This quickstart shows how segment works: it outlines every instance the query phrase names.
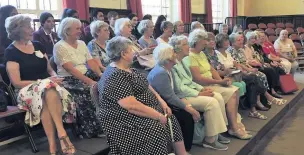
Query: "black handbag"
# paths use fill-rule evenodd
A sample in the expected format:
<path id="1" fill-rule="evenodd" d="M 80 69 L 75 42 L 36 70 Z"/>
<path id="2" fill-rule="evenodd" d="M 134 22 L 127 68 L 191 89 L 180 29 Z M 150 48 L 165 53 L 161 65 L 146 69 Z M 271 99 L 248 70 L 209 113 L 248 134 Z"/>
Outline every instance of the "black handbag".
<path id="1" fill-rule="evenodd" d="M 8 101 L 8 95 L 4 90 L 0 89 L 0 112 L 4 112 L 7 111 Z"/>

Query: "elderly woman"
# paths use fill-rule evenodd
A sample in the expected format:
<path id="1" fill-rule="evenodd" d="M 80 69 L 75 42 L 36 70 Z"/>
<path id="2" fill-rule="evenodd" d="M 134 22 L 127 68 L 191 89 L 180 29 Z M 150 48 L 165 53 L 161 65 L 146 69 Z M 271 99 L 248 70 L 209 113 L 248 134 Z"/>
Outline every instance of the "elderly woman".
<path id="1" fill-rule="evenodd" d="M 161 28 L 160 26 L 162 34 L 156 39 L 156 40 L 158 44 L 163 43 L 168 43 L 171 36 L 172 36 L 173 30 L 173 24 L 169 21 L 164 21 L 163 23 L 162 21 Z"/>
<path id="2" fill-rule="evenodd" d="M 183 21 L 178 21 L 174 22 L 173 26 L 173 30 L 174 34 L 171 36 L 175 36 L 184 35 L 184 25 Z"/>
<path id="3" fill-rule="evenodd" d="M 243 33 L 243 29 L 241 25 L 235 25 L 233 28 L 232 34 L 233 33 L 239 33 L 239 32 Z"/>
<path id="4" fill-rule="evenodd" d="M 47 12 L 45 12 L 40 15 L 40 21 L 41 27 L 37 31 L 33 33 L 33 40 L 38 41 L 44 45 L 46 49 L 47 54 L 50 58 L 53 54 L 53 48 L 56 42 L 57 43 L 59 40 L 57 33 L 53 32 L 52 30 L 55 26 L 54 18 L 52 14 Z"/>
<path id="5" fill-rule="evenodd" d="M 261 48 L 258 47 L 257 42 L 257 33 L 260 33 L 258 32 L 249 32 L 246 34 L 247 42 L 245 46 L 244 53 L 246 57 L 247 61 L 248 64 L 253 67 L 258 69 L 259 71 L 263 73 L 267 76 L 267 80 L 269 85 L 270 93 L 274 96 L 278 98 L 283 98 L 278 94 L 276 93 L 276 89 L 277 91 L 280 87 L 279 74 L 276 69 L 271 66 L 271 60 L 264 56 L 264 54 Z"/>
<path id="6" fill-rule="evenodd" d="M 226 34 L 228 34 L 228 30 L 229 28 L 227 24 L 220 24 L 219 29 L 219 33 Z"/>
<path id="7" fill-rule="evenodd" d="M 77 101 L 78 106 L 77 113 L 80 136 L 88 138 L 99 136 L 101 129 L 95 114 L 95 108 L 91 100 L 90 91 L 90 86 L 95 84 L 101 75 L 101 71 L 99 67 L 94 60 L 87 49 L 86 44 L 82 41 L 78 40 L 80 36 L 81 32 L 81 22 L 75 18 L 67 17 L 61 21 L 58 30 L 58 35 L 62 40 L 56 43 L 54 47 L 54 60 L 57 66 L 57 71 L 58 75 L 64 78 L 64 85 L 70 92 Z M 92 71 L 88 70 L 87 65 Z"/>
<path id="8" fill-rule="evenodd" d="M 192 77 L 190 73 L 189 69 L 184 62 L 184 58 L 189 55 L 189 47 L 187 37 L 183 36 L 178 36 L 172 38 L 169 43 L 173 48 L 176 55 L 177 61 L 176 59 L 177 64 L 172 68 L 172 74 L 174 85 L 174 90 L 176 94 L 179 98 L 183 98 L 185 103 L 190 103 L 193 108 L 201 112 L 204 112 L 205 127 L 205 137 L 202 143 L 198 144 L 212 149 L 219 150 L 227 150 L 228 148 L 225 144 L 230 143 L 230 140 L 222 136 L 220 133 L 227 131 L 226 125 L 228 124 L 225 109 L 225 105 L 224 101 L 222 97 L 219 93 L 214 92 L 208 88 L 205 88 L 198 84 L 192 81 Z M 218 140 L 214 137 L 219 136 Z M 249 136 L 244 138 L 250 138 Z"/>
<path id="9" fill-rule="evenodd" d="M 296 62 L 297 55 L 297 51 L 294 44 L 292 40 L 288 38 L 288 34 L 287 30 L 282 30 L 280 33 L 280 34 L 279 38 L 275 41 L 274 46 L 275 49 L 278 54 L 283 62 L 287 60 L 290 62 L 290 65 L 286 66 L 287 70 L 290 70 L 290 74 L 294 75 L 299 65 L 297 61 Z"/>
<path id="10" fill-rule="evenodd" d="M 170 130 L 167 120 L 170 119 L 172 124 L 174 144 L 177 154 L 186 155 L 182 134 L 179 125 L 167 104 L 154 89 L 150 86 L 148 82 L 136 69 L 130 68 L 135 53 L 132 49 L 132 42 L 127 38 L 118 36 L 110 40 L 107 44 L 106 50 L 109 58 L 112 62 L 107 68 L 98 84 L 100 107 L 99 117 L 102 123 L 103 128 L 107 135 L 107 139 L 111 150 L 111 154 L 168 154 L 167 148 L 167 144 L 171 143 Z"/>
<path id="11" fill-rule="evenodd" d="M 173 80 L 171 69 L 176 63 L 176 58 L 173 49 L 170 45 L 166 44 L 159 44 L 155 49 L 153 53 L 155 59 L 157 63 L 155 67 L 149 72 L 148 79 L 149 83 L 155 90 L 172 108 L 173 113 L 177 118 L 181 127 L 182 132 L 184 139 L 184 144 L 187 151 L 190 151 L 192 144 L 193 139 L 194 121 L 197 122 L 200 120 L 200 116 L 199 112 L 194 109 L 189 101 L 184 98 L 180 98 L 174 93 L 174 89 Z"/>
<path id="12" fill-rule="evenodd" d="M 274 103 L 280 105 L 285 104 L 286 102 L 286 100 L 279 99 L 272 96 L 266 91 L 270 89 L 269 88 L 266 75 L 255 68 L 253 68 L 249 65 L 245 55 L 244 48 L 243 50 L 244 39 L 242 34 L 238 34 L 234 33 L 229 36 L 229 39 L 232 46 L 228 48 L 228 50 L 231 54 L 234 60 L 236 61 L 237 67 L 241 69 L 244 74 L 253 74 L 257 76 L 258 80 L 256 81 L 260 88 L 264 88 L 259 92 L 262 94 L 267 98 L 268 104 L 272 104 Z"/>
<path id="13" fill-rule="evenodd" d="M 106 42 L 109 38 L 110 33 L 109 30 L 109 26 L 106 22 L 98 20 L 94 21 L 90 24 L 91 35 L 95 38 L 89 42 L 87 46 L 92 56 L 102 72 L 106 69 L 105 68 L 109 63 L 109 61 L 106 56 L 105 45 L 106 47 Z"/>
<path id="14" fill-rule="evenodd" d="M 188 40 L 190 47 L 190 52 L 188 62 L 187 62 L 190 68 L 191 73 L 193 77 L 194 82 L 204 86 L 208 86 L 210 88 L 214 91 L 219 93 L 223 96 L 224 102 L 228 104 L 226 104 L 226 108 L 229 124 L 230 129 L 228 130 L 229 134 L 241 139 L 249 139 L 250 137 L 245 132 L 245 131 L 240 128 L 237 123 L 237 111 L 238 107 L 239 95 L 238 88 L 234 86 L 231 86 L 232 81 L 228 78 L 222 79 L 219 75 L 217 71 L 210 65 L 205 54 L 202 52 L 206 45 L 207 38 L 208 38 L 207 34 L 204 30 L 198 29 L 191 32 Z"/>
<path id="15" fill-rule="evenodd" d="M 152 21 L 150 20 L 142 20 L 139 24 L 137 30 L 138 28 L 138 32 L 143 36 L 138 40 L 138 42 L 142 48 L 153 48 L 157 46 L 157 41 L 153 38 L 153 34 L 154 26 Z"/>
<path id="16" fill-rule="evenodd" d="M 135 52 L 135 58 L 137 58 L 138 65 L 135 61 L 132 66 L 138 69 L 144 74 L 148 74 L 146 70 L 150 70 L 154 67 L 155 63 L 152 53 L 154 48 L 153 47 L 149 47 L 143 48 L 137 43 L 137 40 L 133 40 L 135 39 L 130 36 L 132 36 L 131 31 L 132 27 L 128 18 L 121 18 L 115 21 L 115 35 L 118 36 L 122 36 L 127 38 L 131 40 L 132 42 L 132 47 Z"/>
<path id="17" fill-rule="evenodd" d="M 208 59 L 209 62 L 214 69 L 217 70 L 217 71 L 221 77 L 225 77 L 230 75 L 233 70 L 232 68 L 225 68 L 225 66 L 219 62 L 218 57 L 215 50 L 215 37 L 213 33 L 209 32 L 208 33 L 208 40 L 207 45 L 204 51 L 205 54 Z M 244 81 L 232 81 L 232 85 L 233 85 L 239 88 L 240 96 L 242 96 L 245 94 L 246 90 L 246 85 Z"/>
<path id="18" fill-rule="evenodd" d="M 56 140 L 55 135 L 56 131 L 59 138 L 62 150 L 65 154 L 74 154 L 76 150 L 70 141 L 64 128 L 62 121 L 69 123 L 74 122 L 76 115 L 76 107 L 71 95 L 63 88 L 58 85 L 62 82 L 62 78 L 58 77 L 49 64 L 45 49 L 43 45 L 35 41 L 31 41 L 33 30 L 31 26 L 31 18 L 23 15 L 17 15 L 12 17 L 7 18 L 5 25 L 8 36 L 9 39 L 13 40 L 13 43 L 9 45 L 5 52 L 5 61 L 7 70 L 11 81 L 18 93 L 17 101 L 19 108 L 26 111 L 25 121 L 30 127 L 37 125 L 41 121 L 48 139 L 49 145 L 49 150 L 51 154 L 56 154 L 57 150 L 56 145 Z"/>
<path id="19" fill-rule="evenodd" d="M 200 29 L 205 30 L 205 29 L 204 25 L 197 21 L 195 21 L 191 23 L 191 30 L 189 31 L 193 32 L 192 31 L 199 28 Z"/>

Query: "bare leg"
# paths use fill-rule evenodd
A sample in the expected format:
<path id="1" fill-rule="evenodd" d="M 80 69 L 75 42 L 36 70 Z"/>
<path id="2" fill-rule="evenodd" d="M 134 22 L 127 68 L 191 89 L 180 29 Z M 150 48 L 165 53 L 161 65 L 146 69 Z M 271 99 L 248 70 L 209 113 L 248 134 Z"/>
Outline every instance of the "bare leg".
<path id="1" fill-rule="evenodd" d="M 273 99 L 273 96 L 271 95 L 266 91 L 265 94 L 264 94 L 267 100 L 270 101 Z"/>
<path id="2" fill-rule="evenodd" d="M 176 150 L 177 155 L 187 155 L 187 153 L 185 149 L 184 142 L 182 141 L 178 141 L 180 142 L 176 142 L 175 141 L 174 146 Z"/>
<path id="3" fill-rule="evenodd" d="M 226 105 L 226 109 L 229 123 L 230 127 L 234 132 L 238 130 L 237 119 L 237 114 L 239 102 L 239 101 L 238 97 L 239 98 L 237 94 L 240 92 L 236 91 L 229 100 L 227 104 Z"/>
<path id="4" fill-rule="evenodd" d="M 58 137 L 62 137 L 67 135 L 67 134 L 63 126 L 62 117 L 62 105 L 59 94 L 58 93 L 55 89 L 49 89 L 46 91 L 45 100 L 47 105 L 50 113 L 55 124 L 57 130 L 58 136 Z M 75 149 L 72 149 L 68 150 L 68 153 L 72 153 L 75 152 Z M 69 145 L 72 145 L 69 139 L 67 139 Z M 65 146 L 65 145 L 61 140 L 61 146 Z M 63 149 L 66 147 L 62 147 Z"/>
<path id="5" fill-rule="evenodd" d="M 49 145 L 50 154 L 51 153 L 55 153 L 57 151 L 56 149 L 55 132 L 54 127 L 54 123 L 51 116 L 49 111 L 47 105 L 43 105 L 43 108 L 41 114 L 41 119 L 44 130 L 48 139 Z"/>

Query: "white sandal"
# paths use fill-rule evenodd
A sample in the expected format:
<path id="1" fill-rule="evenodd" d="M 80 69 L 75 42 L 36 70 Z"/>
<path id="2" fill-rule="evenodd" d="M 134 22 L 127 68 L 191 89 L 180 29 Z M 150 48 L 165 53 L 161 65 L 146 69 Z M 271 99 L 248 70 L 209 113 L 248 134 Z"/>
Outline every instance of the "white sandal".
<path id="1" fill-rule="evenodd" d="M 268 104 L 271 105 L 274 103 L 278 105 L 282 105 L 288 102 L 286 101 L 288 100 L 280 99 L 273 97 L 271 101 L 268 101 Z"/>

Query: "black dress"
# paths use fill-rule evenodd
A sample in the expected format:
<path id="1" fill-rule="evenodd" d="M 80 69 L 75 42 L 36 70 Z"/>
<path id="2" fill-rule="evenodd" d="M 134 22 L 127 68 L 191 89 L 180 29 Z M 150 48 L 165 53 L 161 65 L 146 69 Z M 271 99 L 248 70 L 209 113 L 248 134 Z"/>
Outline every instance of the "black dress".
<path id="1" fill-rule="evenodd" d="M 159 112 L 163 113 L 161 106 L 156 97 L 148 87 L 149 87 L 148 81 L 136 70 L 132 68 L 132 73 L 127 72 L 114 67 L 108 66 L 98 84 L 99 94 L 99 104 L 100 108 L 99 117 L 102 123 L 103 130 L 106 131 L 108 143 L 110 147 L 112 155 L 168 155 L 167 146 L 170 141 L 171 143 L 170 132 L 168 124 L 164 127 L 157 121 L 149 118 L 141 117 L 130 113 L 119 105 L 118 101 L 132 95 L 140 102 L 154 109 Z M 175 141 L 182 141 L 183 138 L 180 127 L 175 117 L 173 116 L 170 118 L 172 119 L 174 138 Z"/>

